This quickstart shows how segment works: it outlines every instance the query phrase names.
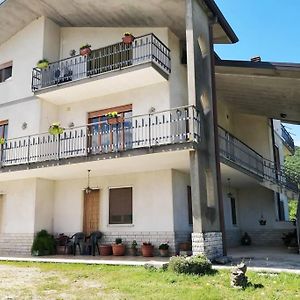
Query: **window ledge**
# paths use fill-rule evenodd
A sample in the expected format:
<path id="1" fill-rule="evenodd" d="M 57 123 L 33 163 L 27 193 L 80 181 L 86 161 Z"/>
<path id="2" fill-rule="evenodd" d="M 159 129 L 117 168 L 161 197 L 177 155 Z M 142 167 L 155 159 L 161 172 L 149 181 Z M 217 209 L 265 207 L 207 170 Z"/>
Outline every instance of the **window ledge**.
<path id="1" fill-rule="evenodd" d="M 134 224 L 107 224 L 107 227 L 134 227 Z"/>

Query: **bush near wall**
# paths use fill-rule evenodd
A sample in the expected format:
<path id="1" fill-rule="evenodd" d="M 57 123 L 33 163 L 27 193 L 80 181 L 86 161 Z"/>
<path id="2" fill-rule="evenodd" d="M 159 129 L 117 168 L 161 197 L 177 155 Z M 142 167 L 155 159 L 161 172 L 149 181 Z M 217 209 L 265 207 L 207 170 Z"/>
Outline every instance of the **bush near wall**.
<path id="1" fill-rule="evenodd" d="M 197 255 L 195 256 L 188 257 L 182 256 L 177 256 L 171 257 L 169 264 L 169 270 L 170 270 L 176 273 L 190 274 L 194 274 L 201 275 L 208 274 L 212 272 L 212 265 L 210 261 L 208 260 L 206 256 L 202 255 Z"/>

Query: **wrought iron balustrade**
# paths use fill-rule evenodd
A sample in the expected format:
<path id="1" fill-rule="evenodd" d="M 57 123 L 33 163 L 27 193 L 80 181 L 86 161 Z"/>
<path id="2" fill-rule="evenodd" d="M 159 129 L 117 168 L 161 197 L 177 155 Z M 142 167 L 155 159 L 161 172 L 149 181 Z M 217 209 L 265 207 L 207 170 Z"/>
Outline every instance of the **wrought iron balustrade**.
<path id="1" fill-rule="evenodd" d="M 32 90 L 36 91 L 44 88 L 82 79 L 105 73 L 130 67 L 149 62 L 156 64 L 160 69 L 169 74 L 171 70 L 170 55 L 170 49 L 152 33 L 138 37 L 130 44 L 126 44 L 121 42 L 91 51 L 91 55 L 85 56 L 78 55 L 50 63 L 46 69 L 34 68 L 32 74 Z"/>
<path id="2" fill-rule="evenodd" d="M 284 125 L 281 124 L 281 137 L 285 146 L 289 149 L 289 150 L 293 155 L 295 152 L 295 146 L 294 141 L 290 134 L 286 129 Z"/>
<path id="3" fill-rule="evenodd" d="M 200 115 L 194 106 L 186 106 L 164 111 L 125 118 L 118 122 L 105 121 L 72 128 L 73 129 L 65 129 L 63 133 L 58 135 L 52 135 L 48 133 L 33 135 L 13 139 L 9 139 L 1 147 L 1 161 L 2 167 L 14 165 L 28 164 L 46 161 L 56 160 L 95 155 L 106 153 L 124 151 L 141 148 L 192 142 L 196 143 L 200 141 Z"/>
<path id="4" fill-rule="evenodd" d="M 287 169 L 282 166 L 276 166 L 275 163 L 265 158 L 259 154 L 254 150 L 244 143 L 235 137 L 223 128 L 219 127 L 219 141 L 220 155 L 224 162 L 229 162 L 238 166 L 254 175 L 256 175 L 267 181 L 298 193 L 298 185 L 300 178 L 290 170 Z"/>

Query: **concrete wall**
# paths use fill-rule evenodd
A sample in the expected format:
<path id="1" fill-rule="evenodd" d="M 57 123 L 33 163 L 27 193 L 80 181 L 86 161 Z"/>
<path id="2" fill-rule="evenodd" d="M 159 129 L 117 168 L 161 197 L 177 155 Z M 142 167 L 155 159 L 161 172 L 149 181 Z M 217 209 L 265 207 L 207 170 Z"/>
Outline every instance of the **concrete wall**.
<path id="1" fill-rule="evenodd" d="M 32 68 L 36 65 L 37 61 L 43 58 L 43 45 L 44 23 L 45 19 L 42 17 L 31 23 L 7 41 L 0 45 L 0 64 L 5 63 L 9 61 L 13 61 L 13 65 L 12 78 L 0 84 L 0 104 L 3 103 L 32 96 L 31 87 L 31 76 Z"/>
<path id="2" fill-rule="evenodd" d="M 172 212 L 173 208 L 172 197 L 172 172 L 170 171 L 162 171 L 132 174 L 116 176 L 98 177 L 94 174 L 91 180 L 91 186 L 100 188 L 100 219 L 99 230 L 107 232 L 111 232 L 115 231 L 119 232 L 144 231 L 173 231 L 174 226 Z M 61 233 L 72 233 L 82 231 L 83 207 L 83 190 L 86 186 L 86 178 L 76 180 L 56 181 L 55 186 L 54 219 L 54 232 Z M 133 224 L 125 225 L 112 225 L 108 223 L 109 217 L 109 187 L 123 187 L 130 186 L 133 188 Z"/>
<path id="3" fill-rule="evenodd" d="M 36 232 L 45 229 L 49 232 L 53 232 L 53 217 L 54 195 L 54 181 L 37 178 L 36 183 L 36 187 L 35 208 L 34 231 Z"/>

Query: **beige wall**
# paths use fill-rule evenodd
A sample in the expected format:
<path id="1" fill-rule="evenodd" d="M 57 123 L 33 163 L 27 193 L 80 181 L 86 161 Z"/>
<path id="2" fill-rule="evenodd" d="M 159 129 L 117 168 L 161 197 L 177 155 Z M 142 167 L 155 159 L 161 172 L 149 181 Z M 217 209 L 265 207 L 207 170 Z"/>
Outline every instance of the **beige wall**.
<path id="1" fill-rule="evenodd" d="M 7 41 L 0 45 L 0 64 L 5 63 L 9 61 L 13 61 L 13 67 L 12 78 L 7 81 L 0 84 L 0 104 L 3 103 L 32 96 L 31 87 L 31 75 L 32 69 L 36 64 L 38 60 L 42 58 L 43 54 L 43 40 L 44 18 L 42 17 L 31 23 L 22 30 L 20 31 Z"/>
<path id="2" fill-rule="evenodd" d="M 1 184 L 0 190 L 0 194 L 3 195 L 4 204 L 2 210 L 2 228 L 1 233 L 34 233 L 35 211 L 36 179 L 27 179 L 29 180 L 16 181 L 12 181 L 6 182 Z"/>
<path id="3" fill-rule="evenodd" d="M 172 174 L 171 170 L 162 171 L 121 175 L 101 177 L 95 177 L 95 174 L 91 179 L 91 186 L 100 188 L 100 220 L 99 229 L 106 232 L 113 231 L 117 232 L 144 231 L 173 231 L 172 200 Z M 54 219 L 54 232 L 58 232 L 70 233 L 77 232 L 82 230 L 83 209 L 83 191 L 87 183 L 85 178 L 77 180 L 56 181 L 55 186 Z M 123 187 L 130 186 L 133 188 L 133 225 L 109 225 L 108 222 L 109 217 L 108 213 L 109 205 L 108 192 L 110 187 Z"/>

